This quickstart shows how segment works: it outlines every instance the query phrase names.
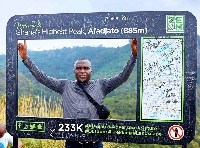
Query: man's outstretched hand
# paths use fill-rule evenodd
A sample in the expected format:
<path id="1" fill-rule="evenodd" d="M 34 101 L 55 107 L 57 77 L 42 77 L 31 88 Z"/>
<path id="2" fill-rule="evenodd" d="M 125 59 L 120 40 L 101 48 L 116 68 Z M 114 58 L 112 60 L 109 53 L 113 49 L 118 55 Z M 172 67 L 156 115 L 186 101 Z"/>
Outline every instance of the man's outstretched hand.
<path id="1" fill-rule="evenodd" d="M 132 54 L 135 56 L 137 56 L 137 40 L 138 39 L 134 38 L 132 40 L 131 46 L 132 50 Z"/>
<path id="2" fill-rule="evenodd" d="M 20 43 L 18 43 L 18 48 L 19 54 L 23 60 L 26 60 L 28 58 L 27 51 L 27 47 L 26 40 L 24 40 L 24 44 Z"/>

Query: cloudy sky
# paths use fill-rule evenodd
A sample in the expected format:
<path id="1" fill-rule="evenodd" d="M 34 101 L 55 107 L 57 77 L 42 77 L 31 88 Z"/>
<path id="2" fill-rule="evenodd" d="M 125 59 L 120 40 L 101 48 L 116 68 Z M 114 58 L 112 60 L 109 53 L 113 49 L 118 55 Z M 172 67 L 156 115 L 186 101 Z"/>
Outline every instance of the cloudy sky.
<path id="1" fill-rule="evenodd" d="M 127 12 L 132 11 L 130 12 L 139 11 L 190 11 L 197 19 L 197 32 L 200 36 L 200 0 L 156 0 L 152 1 L 148 0 L 116 0 L 27 0 L 0 0 L 0 7 L 1 5 L 0 14 L 1 19 L 0 24 L 0 42 L 1 46 L 0 50 L 0 54 L 6 54 L 6 26 L 7 22 L 11 17 L 15 15 L 36 14 L 44 14 L 65 13 L 79 13 L 102 12 Z M 60 48 L 64 46 L 76 46 L 76 45 L 80 46 L 84 43 L 84 45 L 91 45 L 93 42 L 92 46 L 103 44 L 105 46 L 120 46 L 127 43 L 127 40 L 122 40 L 121 42 L 113 40 L 109 42 L 96 40 L 92 42 L 85 42 L 86 41 L 79 42 L 75 41 L 65 42 L 50 42 L 40 41 L 43 43 L 38 43 L 37 46 L 34 42 L 28 41 L 28 47 L 32 50 L 38 50 L 47 49 Z"/>

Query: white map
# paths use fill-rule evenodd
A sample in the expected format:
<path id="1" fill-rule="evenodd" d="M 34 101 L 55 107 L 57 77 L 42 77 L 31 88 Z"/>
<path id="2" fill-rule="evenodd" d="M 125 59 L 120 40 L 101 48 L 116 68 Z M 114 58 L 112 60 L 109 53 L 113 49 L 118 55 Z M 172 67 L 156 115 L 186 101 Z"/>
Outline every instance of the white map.
<path id="1" fill-rule="evenodd" d="M 184 85 L 183 82 L 184 73 L 183 72 L 183 36 L 178 38 L 142 38 L 142 47 L 141 51 L 142 57 L 141 66 L 142 70 L 141 93 L 140 103 L 142 111 L 142 115 L 141 120 L 174 120 L 182 120 L 182 109 L 183 97 L 182 93 Z"/>

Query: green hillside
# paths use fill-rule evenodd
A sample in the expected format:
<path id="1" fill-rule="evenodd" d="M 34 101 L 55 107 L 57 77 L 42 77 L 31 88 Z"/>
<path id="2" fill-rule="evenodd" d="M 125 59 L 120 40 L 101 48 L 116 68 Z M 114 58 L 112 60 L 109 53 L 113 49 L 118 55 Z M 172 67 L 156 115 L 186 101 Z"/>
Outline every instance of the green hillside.
<path id="1" fill-rule="evenodd" d="M 114 48 L 106 48 L 101 46 L 97 47 L 86 47 L 88 46 L 81 47 L 67 48 L 65 47 L 61 49 L 50 50 L 38 51 L 34 51 L 28 50 L 29 57 L 31 58 L 38 67 L 48 75 L 57 78 L 66 78 L 71 80 L 75 79 L 73 71 L 73 65 L 75 61 L 79 58 L 83 57 L 87 58 L 92 62 L 93 72 L 92 79 L 108 77 L 112 76 L 119 73 L 122 69 L 129 57 L 130 53 L 130 46 L 129 44 L 122 47 Z M 59 95 L 36 81 L 31 74 L 27 69 L 22 62 L 20 56 L 18 61 L 19 77 L 19 87 L 20 85 L 18 94 L 21 95 L 25 93 L 36 95 L 45 95 L 47 99 L 51 96 L 52 97 L 60 97 Z M 108 96 L 109 97 L 118 91 L 122 92 L 126 91 L 130 91 L 136 88 L 136 79 L 137 71 L 136 67 L 135 67 L 131 76 L 129 80 Z M 0 81 L 1 79 L 0 88 L 0 94 L 5 94 L 5 79 L 6 55 L 0 55 Z M 200 58 L 198 58 L 197 67 L 198 65 L 197 84 L 200 85 Z M 198 34 L 197 38 L 198 44 L 197 57 L 200 57 L 200 37 Z"/>
<path id="2" fill-rule="evenodd" d="M 110 77 L 114 75 L 119 73 L 123 68 L 127 61 L 129 57 L 131 52 L 130 45 L 128 44 L 123 47 L 113 48 L 107 48 L 99 46 L 100 47 L 82 47 L 66 48 L 51 50 L 38 51 L 34 51 L 28 50 L 28 55 L 34 62 L 38 67 L 48 75 L 57 78 L 64 78 L 68 79 L 73 80 L 75 79 L 73 71 L 74 62 L 78 59 L 82 57 L 88 58 L 92 63 L 93 74 L 91 79 L 95 79 L 99 78 Z M 19 96 L 25 94 L 40 95 L 44 95 L 46 99 L 50 98 L 60 97 L 59 95 L 36 81 L 28 70 L 24 65 L 19 55 L 18 60 L 18 64 L 19 78 L 18 85 L 23 87 L 19 87 L 18 94 Z M 6 55 L 0 55 L 0 68 L 2 75 L 0 75 L 1 81 L 4 81 L 0 85 L 0 94 L 5 94 L 5 79 Z M 133 72 L 129 80 L 123 85 L 118 88 L 119 89 L 127 90 L 131 91 L 131 88 L 135 88 L 137 76 L 136 78 L 136 68 L 134 68 Z M 109 95 L 111 96 L 114 92 Z"/>
<path id="3" fill-rule="evenodd" d="M 51 50 L 37 51 L 33 51 L 29 50 L 28 52 L 29 56 L 39 68 L 43 71 L 48 75 L 57 78 L 66 78 L 71 80 L 75 79 L 73 71 L 73 65 L 75 61 L 79 58 L 83 57 L 87 58 L 92 62 L 93 72 L 92 79 L 108 77 L 112 76 L 119 73 L 122 69 L 129 57 L 130 53 L 130 46 L 129 44 L 122 47 L 114 48 L 106 48 L 101 46 L 97 47 L 85 47 L 87 46 L 82 47 L 66 48 Z M 60 96 L 49 89 L 40 84 L 35 80 L 31 74 L 23 64 L 19 56 L 18 64 L 19 74 L 19 87 L 20 85 L 18 94 L 21 95 L 25 93 L 37 95 L 44 95 L 48 98 L 54 96 L 58 97 Z M 0 55 L 0 81 L 1 79 L 0 88 L 0 94 L 5 94 L 5 79 L 6 55 Z M 136 89 L 136 75 L 137 70 L 135 67 L 129 80 L 123 85 L 119 87 L 116 91 L 122 90 L 120 92 L 126 91 L 131 91 L 132 88 Z M 200 58 L 197 58 L 198 60 L 197 64 L 198 68 L 197 80 L 197 84 L 200 85 Z M 197 57 L 200 57 L 200 37 L 198 34 L 197 38 L 198 44 Z M 114 90 L 108 97 L 115 93 Z"/>
<path id="4" fill-rule="evenodd" d="M 110 77 L 114 75 L 119 73 L 123 68 L 127 61 L 129 57 L 131 52 L 130 45 L 126 45 L 126 46 L 119 48 L 115 48 L 93 47 L 76 47 L 72 49 L 70 48 L 66 48 L 47 51 L 39 51 L 41 52 L 33 51 L 28 51 L 29 56 L 39 68 L 43 71 L 48 75 L 57 78 L 64 78 L 68 79 L 73 80 L 75 79 L 73 71 L 74 62 L 78 59 L 82 57 L 88 58 L 92 63 L 93 74 L 91 79 L 95 79 L 99 78 Z M 42 85 L 37 82 L 36 81 L 21 61 L 21 58 L 19 58 L 19 72 L 23 74 L 26 77 L 30 79 L 33 84 L 33 85 L 37 86 L 38 90 L 37 90 L 34 90 L 34 94 L 40 94 L 39 90 L 44 91 L 47 96 L 51 95 L 58 95 L 53 93 L 50 89 L 46 88 Z M 136 84 L 136 69 L 135 67 L 134 71 L 131 76 L 127 83 L 122 86 L 121 87 L 121 88 L 125 88 L 125 86 L 127 90 L 127 86 L 133 85 L 133 87 L 135 82 Z"/>
<path id="5" fill-rule="evenodd" d="M 79 58 L 83 57 L 87 58 L 92 62 L 93 72 L 92 79 L 96 79 L 100 78 L 109 77 L 119 73 L 123 68 L 127 61 L 131 52 L 130 45 L 124 45 L 126 46 L 116 48 L 94 47 L 83 47 L 65 48 L 52 50 L 36 51 L 28 51 L 29 56 L 39 68 L 43 71 L 48 75 L 57 78 L 64 78 L 74 80 L 73 65 L 75 61 Z M 129 80 L 124 84 L 107 96 L 104 104 L 107 105 L 112 112 L 112 118 L 129 120 L 130 119 L 135 119 L 136 103 L 136 89 L 137 71 L 136 66 Z M 19 71 L 18 84 L 18 95 L 24 95 L 22 94 L 37 96 L 37 95 L 44 96 L 48 100 L 49 98 L 53 99 L 54 98 L 61 97 L 57 94 L 36 81 L 27 69 L 23 64 L 19 56 L 18 67 Z M 189 148 L 193 148 L 200 146 L 200 82 L 200 58 L 198 58 L 197 65 L 198 69 L 197 80 L 197 97 L 196 102 L 197 110 L 197 117 L 196 134 L 195 138 Z M 5 81 L 6 55 L 0 55 L 0 95 L 5 94 Z M 198 44 L 197 57 L 200 57 L 200 36 L 197 37 Z M 151 146 L 154 147 L 159 147 L 157 146 Z"/>

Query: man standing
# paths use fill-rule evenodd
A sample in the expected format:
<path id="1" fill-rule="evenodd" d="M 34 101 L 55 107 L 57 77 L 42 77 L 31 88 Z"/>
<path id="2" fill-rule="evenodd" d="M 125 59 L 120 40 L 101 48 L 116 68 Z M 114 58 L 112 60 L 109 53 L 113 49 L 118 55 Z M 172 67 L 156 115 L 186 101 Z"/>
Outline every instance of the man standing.
<path id="1" fill-rule="evenodd" d="M 82 118 L 95 119 L 99 119 L 96 108 L 88 99 L 87 96 L 78 85 L 77 83 L 81 83 L 86 90 L 95 100 L 97 102 L 101 105 L 103 104 L 103 100 L 105 99 L 106 95 L 115 89 L 122 84 L 127 81 L 134 67 L 137 57 L 137 40 L 132 38 L 131 49 L 131 54 L 127 63 L 121 73 L 110 78 L 105 78 L 94 80 L 90 80 L 92 72 L 92 66 L 89 60 L 85 58 L 81 58 L 77 60 L 74 64 L 74 73 L 77 81 L 73 81 L 66 79 L 58 79 L 48 76 L 38 68 L 28 56 L 27 51 L 27 47 L 26 40 L 24 40 L 24 44 L 18 42 L 18 50 L 24 64 L 29 70 L 36 79 L 38 81 L 42 84 L 60 94 L 62 98 L 63 106 L 63 114 L 64 118 Z M 74 141 L 66 141 L 66 148 L 83 148 L 81 147 L 88 148 L 103 148 L 102 142 L 94 142 L 96 143 L 90 142 L 85 143 Z"/>

